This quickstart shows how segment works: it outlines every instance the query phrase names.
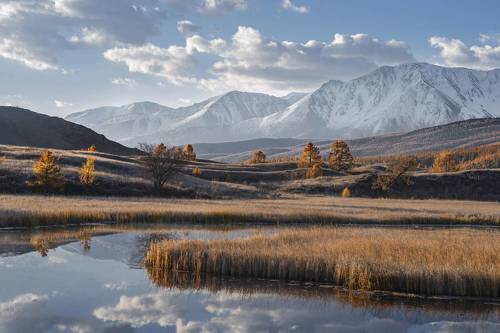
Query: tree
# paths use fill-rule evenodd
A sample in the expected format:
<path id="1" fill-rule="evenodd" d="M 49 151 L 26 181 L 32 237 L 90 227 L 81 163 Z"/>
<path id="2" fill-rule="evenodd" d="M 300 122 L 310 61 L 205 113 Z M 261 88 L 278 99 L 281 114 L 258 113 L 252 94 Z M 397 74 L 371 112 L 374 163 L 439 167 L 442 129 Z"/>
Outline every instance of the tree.
<path id="1" fill-rule="evenodd" d="M 146 167 L 153 183 L 154 189 L 157 191 L 161 191 L 166 182 L 177 172 L 179 167 L 175 159 L 175 151 L 166 147 L 163 143 L 157 145 L 147 144 L 141 144 L 140 149 L 146 154 L 141 158 Z"/>
<path id="2" fill-rule="evenodd" d="M 350 197 L 352 196 L 351 192 L 348 187 L 345 187 L 342 192 L 341 195 L 343 197 Z"/>
<path id="3" fill-rule="evenodd" d="M 339 171 L 343 171 L 350 170 L 353 165 L 353 157 L 350 152 L 350 149 L 348 145 L 345 141 L 337 140 L 332 145 L 332 149 L 329 155 L 328 162 L 331 169 Z"/>
<path id="4" fill-rule="evenodd" d="M 413 155 L 409 157 L 401 157 L 391 162 L 388 167 L 386 173 L 378 176 L 372 184 L 372 188 L 376 190 L 380 190 L 386 192 L 390 190 L 396 183 L 401 183 L 407 186 L 411 185 L 411 181 L 410 179 L 409 172 L 414 171 L 418 165 L 417 160 Z"/>
<path id="5" fill-rule="evenodd" d="M 306 174 L 306 178 L 314 178 L 321 177 L 322 175 L 321 163 L 316 163 L 307 169 Z"/>
<path id="6" fill-rule="evenodd" d="M 196 159 L 196 155 L 194 151 L 193 147 L 191 144 L 187 144 L 184 148 L 183 152 L 184 156 L 184 159 L 188 161 L 195 161 Z"/>
<path id="7" fill-rule="evenodd" d="M 33 165 L 33 170 L 36 178 L 34 182 L 34 185 L 42 187 L 49 188 L 60 191 L 63 190 L 64 186 L 66 182 L 65 178 L 61 171 L 60 167 L 58 166 L 56 158 L 51 151 L 47 150 L 42 152 L 40 157 L 38 161 Z"/>
<path id="8" fill-rule="evenodd" d="M 454 158 L 453 154 L 449 151 L 446 151 L 438 153 L 434 160 L 432 168 L 432 171 L 437 172 L 453 172 L 458 170 L 458 166 Z"/>
<path id="9" fill-rule="evenodd" d="M 298 162 L 298 167 L 306 168 L 310 168 L 314 166 L 316 164 L 321 164 L 322 160 L 320 153 L 320 149 L 312 143 L 308 143 L 304 148 L 303 153 L 301 157 Z"/>
<path id="10" fill-rule="evenodd" d="M 96 146 L 93 144 L 86 150 L 89 152 L 96 152 L 97 150 Z"/>
<path id="11" fill-rule="evenodd" d="M 79 177 L 81 184 L 87 187 L 91 186 L 95 183 L 96 179 L 95 172 L 95 160 L 91 158 L 87 158 L 85 163 L 81 166 L 80 173 Z"/>
<path id="12" fill-rule="evenodd" d="M 265 153 L 259 150 L 253 153 L 250 162 L 252 164 L 256 164 L 265 163 L 266 161 L 266 157 Z"/>

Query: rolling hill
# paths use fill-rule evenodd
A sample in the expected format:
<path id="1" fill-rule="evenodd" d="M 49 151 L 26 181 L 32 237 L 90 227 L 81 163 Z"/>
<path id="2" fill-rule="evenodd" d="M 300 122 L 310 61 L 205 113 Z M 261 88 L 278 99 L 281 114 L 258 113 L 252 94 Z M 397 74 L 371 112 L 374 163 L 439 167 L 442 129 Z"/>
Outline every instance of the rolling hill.
<path id="1" fill-rule="evenodd" d="M 348 140 L 352 153 L 358 157 L 413 153 L 425 151 L 437 151 L 447 149 L 472 147 L 500 142 L 500 118 L 485 118 L 462 121 L 418 130 L 400 134 L 393 134 Z M 212 159 L 223 162 L 241 162 L 247 160 L 255 149 L 263 150 L 269 158 L 278 158 L 288 156 L 297 156 L 302 152 L 303 146 L 309 139 L 260 139 L 237 142 L 206 144 L 195 144 L 194 147 L 200 158 Z M 323 154 L 327 154 L 331 147 L 332 140 L 311 140 L 319 146 Z"/>
<path id="2" fill-rule="evenodd" d="M 93 144 L 97 147 L 100 152 L 123 155 L 133 155 L 139 153 L 136 149 L 129 148 L 108 139 L 103 135 L 97 133 L 92 130 L 57 117 L 52 117 L 25 109 L 14 107 L 0 106 L 0 122 L 1 126 L 0 135 L 0 144 L 10 145 L 38 147 L 43 148 L 68 149 L 73 150 L 86 148 Z"/>

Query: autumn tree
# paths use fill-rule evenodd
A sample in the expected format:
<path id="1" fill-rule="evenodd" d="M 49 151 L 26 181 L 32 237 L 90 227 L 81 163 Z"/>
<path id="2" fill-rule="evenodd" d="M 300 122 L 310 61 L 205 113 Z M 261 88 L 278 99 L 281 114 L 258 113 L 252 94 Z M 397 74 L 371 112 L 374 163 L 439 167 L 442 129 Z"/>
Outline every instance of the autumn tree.
<path id="1" fill-rule="evenodd" d="M 179 167 L 175 158 L 175 151 L 166 147 L 163 143 L 157 145 L 149 144 L 141 144 L 140 149 L 146 154 L 141 158 L 146 167 L 153 183 L 154 189 L 157 191 L 161 191 L 166 182 L 177 172 Z"/>
<path id="2" fill-rule="evenodd" d="M 310 168 L 314 166 L 316 164 L 320 164 L 322 163 L 322 159 L 320 153 L 320 149 L 312 143 L 308 143 L 304 148 L 303 153 L 301 157 L 298 162 L 298 167 L 305 168 Z"/>
<path id="3" fill-rule="evenodd" d="M 35 177 L 34 185 L 46 188 L 54 189 L 59 191 L 63 189 L 66 182 L 64 175 L 62 173 L 60 168 L 57 163 L 57 159 L 51 151 L 47 150 L 42 152 L 40 157 L 38 161 L 33 165 L 33 169 Z"/>
<path id="4" fill-rule="evenodd" d="M 187 144 L 184 148 L 183 152 L 184 158 L 185 160 L 190 161 L 195 161 L 196 159 L 196 154 L 195 154 L 193 146 L 191 144 Z"/>
<path id="5" fill-rule="evenodd" d="M 85 163 L 82 166 L 80 170 L 79 177 L 81 184 L 87 187 L 91 186 L 95 183 L 96 179 L 95 170 L 95 160 L 91 158 L 87 158 Z"/>
<path id="6" fill-rule="evenodd" d="M 432 171 L 437 172 L 453 172 L 458 170 L 458 166 L 454 158 L 453 154 L 449 151 L 446 151 L 438 153 L 434 160 L 432 167 Z"/>
<path id="7" fill-rule="evenodd" d="M 322 175 L 321 163 L 316 163 L 307 169 L 306 174 L 306 178 L 314 178 L 321 177 Z"/>
<path id="8" fill-rule="evenodd" d="M 350 170 L 353 165 L 353 157 L 350 152 L 350 149 L 348 145 L 345 141 L 338 140 L 333 143 L 331 151 L 328 159 L 329 167 L 333 170 L 339 171 L 343 171 Z"/>
<path id="9" fill-rule="evenodd" d="M 409 173 L 415 170 L 418 164 L 416 159 L 413 155 L 408 157 L 401 157 L 390 162 L 386 171 L 386 173 L 379 175 L 372 184 L 372 188 L 376 190 L 380 190 L 386 192 L 393 188 L 396 184 L 400 183 L 407 186 L 411 185 L 411 182 Z"/>
<path id="10" fill-rule="evenodd" d="M 259 150 L 254 152 L 253 153 L 250 162 L 252 164 L 256 164 L 265 163 L 266 161 L 266 157 L 265 153 Z"/>
<path id="11" fill-rule="evenodd" d="M 96 152 L 97 150 L 96 146 L 93 144 L 88 148 L 87 147 L 87 151 L 90 152 Z"/>

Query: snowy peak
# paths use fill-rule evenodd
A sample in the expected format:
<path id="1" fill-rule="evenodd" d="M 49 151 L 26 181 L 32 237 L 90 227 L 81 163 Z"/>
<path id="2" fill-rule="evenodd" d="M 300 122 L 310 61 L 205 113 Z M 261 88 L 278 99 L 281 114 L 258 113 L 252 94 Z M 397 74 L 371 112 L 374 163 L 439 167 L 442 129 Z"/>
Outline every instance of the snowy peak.
<path id="1" fill-rule="evenodd" d="M 152 142 L 165 141 L 171 144 L 183 144 L 189 142 L 213 142 L 234 141 L 261 138 L 332 138 L 337 137 L 352 138 L 369 136 L 393 132 L 404 132 L 468 119 L 500 116 L 500 70 L 480 71 L 463 68 L 449 68 L 423 63 L 415 63 L 396 66 L 384 66 L 368 74 L 347 82 L 333 80 L 327 82 L 310 94 L 294 93 L 281 97 L 277 97 L 264 94 L 233 91 L 187 107 L 171 108 L 149 102 L 137 103 L 119 107 L 105 107 L 70 115 L 66 119 L 91 128 L 123 143 L 134 146 L 139 142 Z"/>
<path id="2" fill-rule="evenodd" d="M 354 137 L 367 136 L 391 132 L 400 132 L 473 118 L 482 118 L 500 114 L 500 87 L 498 70 L 486 72 L 460 68 L 445 68 L 428 64 L 404 64 L 396 67 L 384 66 L 369 74 L 348 82 L 334 81 L 327 82 L 317 90 L 283 111 L 263 119 L 261 128 L 266 134 L 275 133 L 284 136 L 302 130 L 301 137 L 307 137 L 316 132 L 318 138 L 335 136 Z M 304 129 L 303 124 L 311 124 L 310 129 Z"/>

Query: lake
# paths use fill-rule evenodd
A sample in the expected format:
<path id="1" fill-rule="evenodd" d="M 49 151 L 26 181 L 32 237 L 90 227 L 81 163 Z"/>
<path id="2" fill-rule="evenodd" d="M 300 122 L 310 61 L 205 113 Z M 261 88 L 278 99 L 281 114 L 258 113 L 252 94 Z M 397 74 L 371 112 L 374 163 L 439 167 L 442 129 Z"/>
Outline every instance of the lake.
<path id="1" fill-rule="evenodd" d="M 295 283 L 260 280 L 215 280 L 207 277 L 201 281 L 181 274 L 166 281 L 156 278 L 154 273 L 144 268 L 142 261 L 150 242 L 163 239 L 209 239 L 246 237 L 257 232 L 274 232 L 274 228 L 211 228 L 150 226 L 146 227 L 126 227 L 96 226 L 95 229 L 61 229 L 30 231 L 0 231 L 0 332 L 244 332 L 500 332 L 500 300 L 479 301 L 396 296 L 382 293 L 355 292 L 327 285 Z"/>

